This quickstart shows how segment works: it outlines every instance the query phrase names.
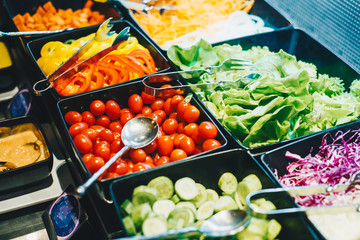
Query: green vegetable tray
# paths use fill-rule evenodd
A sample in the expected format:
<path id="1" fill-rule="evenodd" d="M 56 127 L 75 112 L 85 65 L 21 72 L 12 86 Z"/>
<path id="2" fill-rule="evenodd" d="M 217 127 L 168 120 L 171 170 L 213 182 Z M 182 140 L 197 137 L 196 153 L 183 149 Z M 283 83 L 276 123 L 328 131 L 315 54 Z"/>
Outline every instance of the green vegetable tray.
<path id="1" fill-rule="evenodd" d="M 119 179 L 113 182 L 110 187 L 111 193 L 119 218 L 124 219 L 123 209 L 119 206 L 127 199 L 131 199 L 134 188 L 140 185 L 147 185 L 153 179 L 160 176 L 165 176 L 171 179 L 174 183 L 179 179 L 185 177 L 190 177 L 196 182 L 201 184 L 206 187 L 214 190 L 221 194 L 221 191 L 218 186 L 218 181 L 221 175 L 226 172 L 231 172 L 239 181 L 250 174 L 255 174 L 261 182 L 263 188 L 277 187 L 279 184 L 272 179 L 264 170 L 259 163 L 246 152 L 240 149 L 232 149 L 205 156 L 201 156 L 193 159 L 185 161 L 181 164 L 159 168 L 153 171 L 138 176 Z M 324 239 L 308 220 L 304 215 L 284 215 L 275 219 L 282 225 L 282 227 L 277 239 Z M 282 198 L 270 199 L 278 208 L 293 206 L 293 201 L 285 195 Z M 123 235 L 129 234 L 124 230 Z"/>

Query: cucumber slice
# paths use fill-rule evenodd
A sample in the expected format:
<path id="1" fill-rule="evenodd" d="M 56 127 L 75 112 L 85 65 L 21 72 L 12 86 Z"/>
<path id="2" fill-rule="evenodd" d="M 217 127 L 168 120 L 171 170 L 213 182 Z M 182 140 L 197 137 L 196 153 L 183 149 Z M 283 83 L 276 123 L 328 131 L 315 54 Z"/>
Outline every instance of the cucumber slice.
<path id="1" fill-rule="evenodd" d="M 197 185 L 196 187 L 196 182 L 192 179 L 188 177 L 183 177 L 175 182 L 175 191 L 180 198 L 180 199 L 187 200 L 191 200 L 195 198 L 198 194 L 199 191 Z"/>
<path id="2" fill-rule="evenodd" d="M 221 196 L 215 203 L 214 207 L 214 211 L 217 212 L 224 210 L 227 210 L 238 209 L 238 207 L 235 201 L 232 197 L 225 195 L 227 196 Z"/>
<path id="3" fill-rule="evenodd" d="M 128 234 L 129 235 L 131 236 L 136 235 L 137 231 L 136 232 L 136 228 L 132 219 L 130 215 L 127 216 L 122 219 L 124 227 Z"/>
<path id="4" fill-rule="evenodd" d="M 248 231 L 255 233 L 265 238 L 268 231 L 268 220 L 264 219 L 255 218 L 251 218 L 251 220 L 249 225 L 247 228 Z"/>
<path id="5" fill-rule="evenodd" d="M 166 200 L 163 199 L 155 201 L 152 207 L 154 213 L 160 216 L 163 216 L 166 220 L 171 211 L 175 209 L 175 204 L 173 201 L 169 200 Z"/>
<path id="6" fill-rule="evenodd" d="M 171 179 L 167 177 L 163 176 L 161 176 L 151 180 L 148 184 L 148 187 L 156 189 L 157 193 L 157 198 L 160 199 L 170 199 L 174 193 L 174 185 Z"/>
<path id="7" fill-rule="evenodd" d="M 227 194 L 231 194 L 236 191 L 238 182 L 237 178 L 231 173 L 229 172 L 224 172 L 219 179 L 218 184 L 219 188 L 224 192 Z"/>
<path id="8" fill-rule="evenodd" d="M 133 206 L 132 202 L 128 199 L 126 199 L 120 206 L 120 208 L 121 212 L 125 215 L 130 215 L 132 210 Z"/>
<path id="9" fill-rule="evenodd" d="M 276 238 L 280 232 L 282 227 L 281 224 L 274 219 L 271 219 L 268 223 L 267 238 L 267 239 L 271 240 Z"/>
<path id="10" fill-rule="evenodd" d="M 204 203 L 197 209 L 196 216 L 196 218 L 199 220 L 204 220 L 212 216 L 214 212 L 215 201 L 208 201 Z"/>
<path id="11" fill-rule="evenodd" d="M 169 199 L 172 201 L 176 204 L 180 202 L 181 200 L 177 194 L 175 194 Z"/>
<path id="12" fill-rule="evenodd" d="M 275 210 L 276 208 L 276 207 L 271 201 L 263 199 L 265 200 L 260 202 L 256 201 L 260 199 L 258 199 L 254 202 L 260 209 L 267 210 Z"/>
<path id="13" fill-rule="evenodd" d="M 168 225 L 169 229 L 176 229 L 186 227 L 195 222 L 195 217 L 193 211 L 189 208 L 185 207 L 183 208 L 176 208 L 172 211 L 170 213 L 168 219 Z"/>
<path id="14" fill-rule="evenodd" d="M 149 203 L 145 203 L 143 204 L 134 206 L 134 207 L 131 213 L 131 217 L 134 223 L 136 228 L 139 229 L 141 226 L 144 220 L 149 216 L 152 211 L 151 207 Z"/>
<path id="15" fill-rule="evenodd" d="M 241 202 L 240 197 L 240 195 L 238 191 L 237 191 L 233 193 L 233 197 L 236 203 L 240 210 L 241 208 L 241 210 L 245 209 L 245 205 Z"/>
<path id="16" fill-rule="evenodd" d="M 146 219 L 145 220 L 142 225 L 142 229 L 143 235 L 147 235 L 158 234 L 166 232 L 168 229 L 167 225 L 167 221 L 161 218 L 157 217 L 150 217 Z"/>
<path id="17" fill-rule="evenodd" d="M 250 193 L 256 191 L 261 190 L 262 186 L 261 182 L 260 181 L 256 175 L 252 174 L 250 174 L 245 178 L 238 184 L 237 189 L 239 196 L 239 198 L 242 204 L 246 205 L 246 196 Z"/>
<path id="18" fill-rule="evenodd" d="M 254 174 L 249 174 L 249 175 L 245 177 L 242 181 L 248 183 L 250 183 L 255 186 L 253 187 L 257 189 L 256 191 L 262 189 L 262 185 L 260 179 Z"/>
<path id="19" fill-rule="evenodd" d="M 219 195 L 218 194 L 215 190 L 211 189 L 206 189 L 207 195 L 207 200 L 210 201 L 217 201 L 219 199 Z"/>
<path id="20" fill-rule="evenodd" d="M 185 201 L 180 201 L 182 202 L 178 202 L 175 206 L 177 208 L 188 208 L 192 210 L 195 215 L 197 210 L 195 204 L 193 202 Z"/>
<path id="21" fill-rule="evenodd" d="M 196 183 L 196 187 L 198 188 L 198 192 L 197 196 L 191 201 L 194 203 L 197 208 L 207 201 L 207 194 L 206 189 L 202 184 L 198 183 Z"/>
<path id="22" fill-rule="evenodd" d="M 149 203 L 151 206 L 157 199 L 157 192 L 154 188 L 150 188 L 150 187 L 144 185 L 140 185 L 134 189 L 132 198 L 132 202 L 134 206 L 140 205 L 144 203 Z"/>

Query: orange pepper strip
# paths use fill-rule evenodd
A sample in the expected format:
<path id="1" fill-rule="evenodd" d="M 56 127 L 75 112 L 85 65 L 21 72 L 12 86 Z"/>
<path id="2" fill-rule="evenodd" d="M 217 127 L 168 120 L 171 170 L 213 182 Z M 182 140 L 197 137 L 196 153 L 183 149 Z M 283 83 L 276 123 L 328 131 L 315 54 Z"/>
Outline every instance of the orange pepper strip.
<path id="1" fill-rule="evenodd" d="M 132 64 L 128 59 L 124 58 L 125 55 L 120 55 L 110 54 L 106 56 L 101 60 L 101 61 L 113 63 L 113 64 L 118 63 L 119 66 L 121 66 L 125 67 L 131 72 L 137 73 L 139 76 L 143 76 L 146 74 L 137 66 Z"/>
<path id="2" fill-rule="evenodd" d="M 129 80 L 130 80 L 130 75 L 128 70 L 124 67 L 116 65 L 113 64 L 112 67 L 117 70 L 120 74 L 120 78 L 122 79 L 119 80 L 120 84 L 121 82 L 125 82 Z"/>
<path id="3" fill-rule="evenodd" d="M 105 78 L 105 84 L 109 85 L 113 85 L 114 84 L 119 83 L 120 75 L 116 69 L 112 68 L 111 64 L 101 63 L 99 63 L 97 67 L 97 70 L 102 73 L 104 74 Z"/>
<path id="4" fill-rule="evenodd" d="M 129 53 L 129 55 L 134 57 L 137 59 L 142 61 L 145 65 L 152 73 L 156 72 L 156 68 L 154 60 L 150 54 L 150 53 L 145 50 L 141 49 L 137 49 Z"/>
<path id="5" fill-rule="evenodd" d="M 102 88 L 104 86 L 105 80 L 104 75 L 96 69 L 93 74 L 93 76 L 92 76 L 89 90 L 92 90 Z"/>
<path id="6" fill-rule="evenodd" d="M 65 96 L 69 96 L 75 94 L 81 93 L 86 91 L 90 88 L 91 80 L 95 67 L 94 65 L 87 65 L 89 66 L 71 77 L 71 81 L 64 89 L 59 92 L 60 95 Z"/>
<path id="7" fill-rule="evenodd" d="M 132 66 L 136 66 L 137 68 L 141 69 L 142 73 L 143 72 L 141 76 L 147 75 L 153 73 L 147 68 L 138 60 L 136 58 L 129 55 L 125 55 L 125 56 L 122 57 L 126 59 L 127 59 Z"/>

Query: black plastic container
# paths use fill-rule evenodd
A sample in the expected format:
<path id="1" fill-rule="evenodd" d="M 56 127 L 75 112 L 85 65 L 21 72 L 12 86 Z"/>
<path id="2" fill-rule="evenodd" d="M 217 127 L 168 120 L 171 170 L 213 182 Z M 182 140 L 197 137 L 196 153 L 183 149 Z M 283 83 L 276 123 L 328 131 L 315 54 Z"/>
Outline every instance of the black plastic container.
<path id="1" fill-rule="evenodd" d="M 348 91 L 352 81 L 359 78 L 360 74 L 359 74 L 330 51 L 301 30 L 293 29 L 284 29 L 280 30 L 236 39 L 215 44 L 217 46 L 222 44 L 237 45 L 241 45 L 243 49 L 247 50 L 254 46 L 267 46 L 270 51 L 278 52 L 278 51 L 283 50 L 292 55 L 296 56 L 297 60 L 303 60 L 301 61 L 312 63 L 317 66 L 318 73 L 323 74 L 327 74 L 332 77 L 338 77 L 343 79 L 345 90 Z M 263 146 L 252 148 L 245 146 L 238 142 L 240 147 L 244 148 L 253 155 L 259 156 L 267 151 L 271 150 L 283 145 L 310 135 L 316 134 L 315 132 L 311 134 Z M 215 118 L 213 114 L 210 115 Z M 228 131 L 227 131 L 230 135 L 232 134 Z"/>
<path id="2" fill-rule="evenodd" d="M 49 147 L 48 141 L 40 125 L 34 118 L 28 116 L 26 117 L 22 117 L 5 120 L 0 123 L 0 127 L 2 134 L 4 131 L 4 129 L 13 128 L 20 125 L 25 124 L 30 124 L 34 127 L 34 131 L 40 140 L 41 138 L 44 143 L 44 160 L 42 160 L 20 167 L 6 171 L 0 173 L 0 191 L 8 191 L 25 187 L 29 185 L 34 184 L 43 180 L 47 178 L 51 173 L 53 165 L 53 156 L 51 151 Z M 6 161 L 6 159 L 2 159 L 1 161 Z"/>
<path id="3" fill-rule="evenodd" d="M 258 176 L 262 184 L 263 188 L 270 188 L 279 185 L 272 180 L 258 163 L 247 153 L 240 149 L 233 149 L 227 151 L 216 153 L 206 156 L 197 157 L 190 161 L 187 161 L 182 164 L 161 168 L 140 176 L 132 177 L 124 179 L 120 179 L 113 182 L 110 187 L 115 206 L 120 219 L 124 217 L 120 210 L 120 206 L 125 199 L 130 199 L 134 188 L 140 185 L 146 185 L 152 179 L 159 176 L 167 176 L 174 182 L 178 179 L 184 177 L 189 177 L 209 188 L 219 191 L 218 184 L 218 180 L 224 172 L 230 172 L 234 174 L 239 181 L 250 174 L 254 174 Z M 282 229 L 277 239 L 322 239 L 322 237 L 313 227 L 303 215 L 283 216 L 276 218 L 282 226 Z M 284 198 L 282 199 L 271 199 L 275 205 L 281 207 L 292 206 L 293 202 L 288 199 Z"/>
<path id="4" fill-rule="evenodd" d="M 83 179 L 88 179 L 91 175 L 81 158 L 81 155 L 76 148 L 68 131 L 68 126 L 63 118 L 67 111 L 75 111 L 82 112 L 88 110 L 91 102 L 98 99 L 103 101 L 104 103 L 109 100 L 115 100 L 120 106 L 122 108 L 128 107 L 128 100 L 131 95 L 135 93 L 140 95 L 144 87 L 142 81 L 138 81 L 132 83 L 128 82 L 120 86 L 116 86 L 91 93 L 83 94 L 60 100 L 57 105 L 62 121 L 61 131 L 64 138 L 64 142 L 68 142 L 67 147 L 68 151 L 73 159 L 75 166 L 79 172 Z M 226 138 L 218 127 L 218 133 L 216 138 L 222 145 L 222 146 L 212 150 L 189 156 L 187 159 L 192 158 L 196 156 L 209 154 L 209 153 L 222 150 L 234 146 L 229 146 Z M 206 111 L 204 111 L 197 100 L 193 99 L 190 103 L 195 106 L 200 110 L 200 116 L 197 123 L 207 120 L 207 121 L 211 121 Z M 101 180 L 101 184 L 104 186 L 104 192 L 108 191 L 109 184 L 116 178 L 108 179 Z M 129 176 L 136 176 L 144 174 L 152 169 L 148 170 L 137 172 L 117 177 L 118 178 L 125 178 Z M 167 165 L 177 165 L 185 160 L 180 160 L 178 161 L 166 164 Z M 160 166 L 155 168 L 160 168 Z M 184 96 L 186 96 L 185 92 Z"/>
<path id="5" fill-rule="evenodd" d="M 292 28 L 291 23 L 283 16 L 264 0 L 257 0 L 252 8 L 249 13 L 250 14 L 255 15 L 261 18 L 264 22 L 266 27 L 272 28 L 276 30 L 279 29 L 288 28 Z M 119 8 L 123 13 L 124 14 L 124 18 L 127 19 L 138 26 L 143 32 L 151 38 L 154 44 L 157 44 L 143 29 L 138 23 L 134 17 L 132 12 L 134 12 L 132 10 L 128 9 L 123 5 L 119 2 L 120 3 L 117 3 Z M 161 50 L 165 51 L 167 50 L 163 49 Z M 236 9 L 233 10 L 236 11 Z"/>
<path id="6" fill-rule="evenodd" d="M 63 33 L 42 38 L 34 40 L 28 43 L 28 50 L 34 65 L 34 74 L 31 78 L 33 83 L 47 78 L 42 71 L 36 61 L 40 57 L 40 53 L 41 49 L 47 42 L 54 41 L 59 41 L 64 42 L 69 39 L 78 39 L 86 36 L 97 31 L 98 27 L 94 27 L 87 28 L 75 30 L 72 32 Z M 148 49 L 154 60 L 159 73 L 168 70 L 170 66 L 168 61 L 162 53 L 152 44 L 150 42 L 134 25 L 127 21 L 118 21 L 120 22 L 115 22 L 113 28 L 112 26 L 112 31 L 116 31 L 118 33 L 126 27 L 130 27 L 130 34 L 138 39 L 138 42 L 143 46 Z M 65 98 L 60 96 L 54 88 L 47 91 L 51 91 L 56 99 Z"/>

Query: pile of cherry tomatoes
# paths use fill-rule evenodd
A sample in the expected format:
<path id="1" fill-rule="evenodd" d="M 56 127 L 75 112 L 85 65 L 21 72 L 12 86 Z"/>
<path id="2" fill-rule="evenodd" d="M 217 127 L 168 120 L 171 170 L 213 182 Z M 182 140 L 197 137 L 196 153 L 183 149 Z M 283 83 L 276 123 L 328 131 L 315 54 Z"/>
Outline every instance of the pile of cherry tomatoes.
<path id="1" fill-rule="evenodd" d="M 166 99 L 158 98 L 142 92 L 141 95 L 137 94 L 131 95 L 128 100 L 128 107 L 121 108 L 119 104 L 113 100 L 109 100 L 105 102 L 98 100 L 94 100 L 90 105 L 88 110 L 83 112 L 71 111 L 67 112 L 64 116 L 65 120 L 69 127 L 68 130 L 78 151 L 81 153 L 83 161 L 88 169 L 92 174 L 100 168 L 117 152 L 123 147 L 121 136 L 122 127 L 132 118 L 140 116 L 146 116 L 155 120 L 159 125 L 159 132 L 156 140 L 147 146 L 139 149 L 131 149 L 114 163 L 107 172 L 102 175 L 102 179 L 111 178 L 143 170 L 173 162 L 201 152 L 210 150 L 221 146 L 221 144 L 216 138 L 218 132 L 216 126 L 209 121 L 204 121 L 197 123 L 200 113 L 197 107 L 186 101 L 182 95 L 175 95 Z"/>

